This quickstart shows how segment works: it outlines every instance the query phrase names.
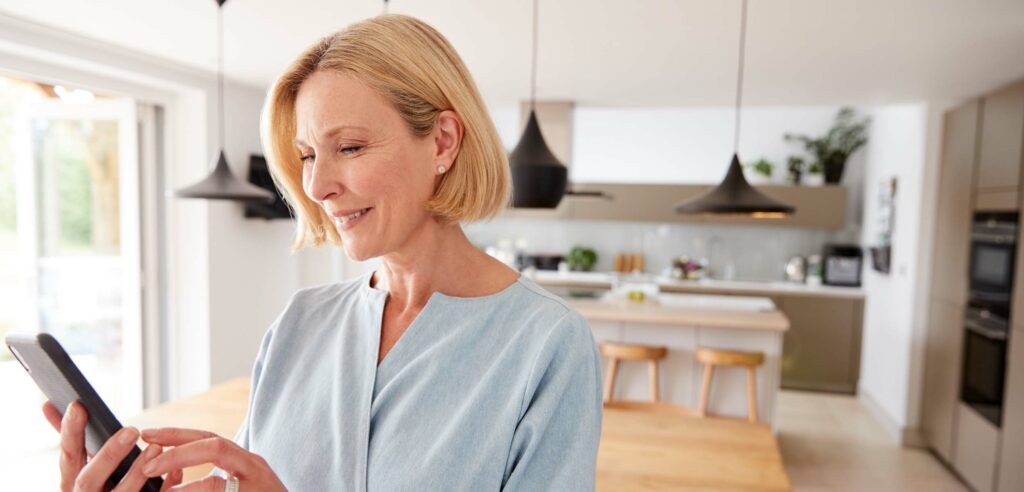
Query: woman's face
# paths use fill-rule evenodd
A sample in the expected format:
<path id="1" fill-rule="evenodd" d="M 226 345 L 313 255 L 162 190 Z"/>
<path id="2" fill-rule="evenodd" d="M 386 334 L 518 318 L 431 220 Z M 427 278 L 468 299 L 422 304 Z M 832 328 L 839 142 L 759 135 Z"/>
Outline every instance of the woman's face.
<path id="1" fill-rule="evenodd" d="M 348 257 L 358 261 L 384 255 L 402 248 L 416 231 L 434 220 L 424 206 L 432 196 L 438 176 L 437 164 L 449 167 L 451 162 L 439 148 L 439 128 L 424 137 L 413 136 L 398 111 L 377 91 L 354 77 L 334 71 L 319 71 L 310 76 L 300 87 L 296 101 L 296 145 L 303 159 L 303 187 L 306 195 L 318 203 L 332 216 Z"/>

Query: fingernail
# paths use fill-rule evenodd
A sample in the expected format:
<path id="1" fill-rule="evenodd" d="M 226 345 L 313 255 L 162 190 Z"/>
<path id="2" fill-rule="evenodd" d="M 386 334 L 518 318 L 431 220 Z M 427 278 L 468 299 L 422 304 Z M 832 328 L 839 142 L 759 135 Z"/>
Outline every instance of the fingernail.
<path id="1" fill-rule="evenodd" d="M 138 431 L 132 427 L 128 427 L 121 430 L 118 438 L 120 443 L 125 445 L 136 442 L 138 439 Z"/>
<path id="2" fill-rule="evenodd" d="M 147 461 L 151 459 L 155 456 L 160 452 L 161 448 L 160 446 L 155 444 L 150 444 L 145 450 L 142 457 Z"/>
<path id="3" fill-rule="evenodd" d="M 74 420 L 76 412 L 73 411 L 74 406 L 74 402 L 70 402 L 72 403 L 69 403 L 65 410 L 64 415 L 65 416 Z"/>
<path id="4" fill-rule="evenodd" d="M 150 461 L 143 466 L 143 473 L 148 476 L 153 476 L 157 468 L 157 462 L 154 460 Z"/>

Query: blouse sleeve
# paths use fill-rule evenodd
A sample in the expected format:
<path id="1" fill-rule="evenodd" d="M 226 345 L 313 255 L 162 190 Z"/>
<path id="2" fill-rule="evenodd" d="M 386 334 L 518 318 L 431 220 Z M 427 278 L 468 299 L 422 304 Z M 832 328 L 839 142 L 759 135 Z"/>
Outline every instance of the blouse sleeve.
<path id="1" fill-rule="evenodd" d="M 535 491 L 539 490 L 590 491 L 595 490 L 596 464 L 603 408 L 600 362 L 595 342 L 587 322 L 577 312 L 569 312 L 549 333 L 529 374 L 520 420 L 514 433 L 505 472 L 502 491 Z"/>
<path id="2" fill-rule="evenodd" d="M 233 441 L 243 448 L 248 450 L 250 448 L 249 423 L 251 419 L 253 408 L 253 400 L 256 394 L 269 346 L 272 339 L 276 322 L 274 326 L 266 333 L 262 341 L 251 375 L 251 385 L 246 415 L 241 425 L 234 436 Z"/>

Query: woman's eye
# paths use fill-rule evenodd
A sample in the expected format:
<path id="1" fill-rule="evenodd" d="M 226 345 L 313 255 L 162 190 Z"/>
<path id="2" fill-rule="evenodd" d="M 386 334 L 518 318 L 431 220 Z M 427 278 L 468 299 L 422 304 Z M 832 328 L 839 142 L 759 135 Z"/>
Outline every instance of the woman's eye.
<path id="1" fill-rule="evenodd" d="M 305 164 L 311 164 L 313 160 L 314 158 L 315 160 L 315 155 L 303 155 L 301 158 L 302 163 Z"/>
<path id="2" fill-rule="evenodd" d="M 341 147 L 340 152 L 344 154 L 353 154 L 359 151 L 364 147 L 360 146 L 347 146 L 342 148 Z"/>

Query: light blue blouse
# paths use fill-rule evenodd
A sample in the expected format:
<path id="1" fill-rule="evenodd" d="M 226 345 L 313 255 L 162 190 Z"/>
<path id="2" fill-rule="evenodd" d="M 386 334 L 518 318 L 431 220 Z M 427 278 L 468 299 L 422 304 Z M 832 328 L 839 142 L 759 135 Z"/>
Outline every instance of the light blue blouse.
<path id="1" fill-rule="evenodd" d="M 300 290 L 265 335 L 253 372 L 249 411 L 234 441 L 264 458 L 291 491 L 487 491 L 593 490 L 602 414 L 602 383 L 598 351 L 587 322 L 564 302 L 523 276 L 500 292 L 483 297 L 461 298 L 436 293 L 377 367 L 381 322 L 387 292 L 369 286 L 370 273 L 353 281 Z"/>

